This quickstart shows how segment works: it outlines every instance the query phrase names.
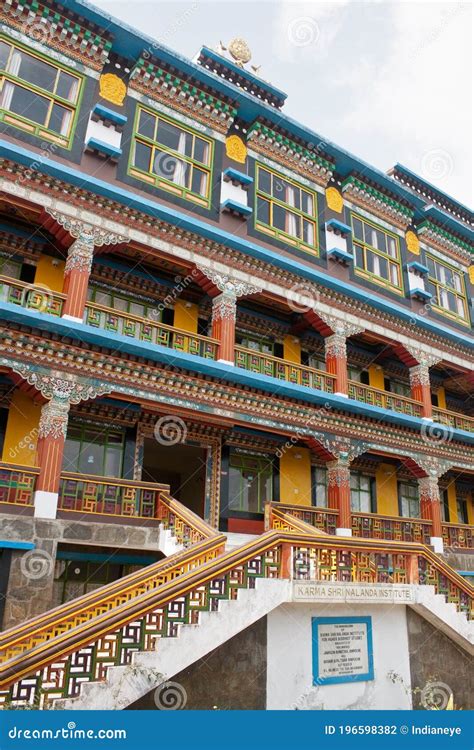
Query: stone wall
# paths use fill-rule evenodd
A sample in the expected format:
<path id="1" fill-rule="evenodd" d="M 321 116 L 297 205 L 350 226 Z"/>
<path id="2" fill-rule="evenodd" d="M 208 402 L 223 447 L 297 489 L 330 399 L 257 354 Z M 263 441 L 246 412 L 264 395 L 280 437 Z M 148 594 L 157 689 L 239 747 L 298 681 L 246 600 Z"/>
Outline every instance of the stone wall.
<path id="1" fill-rule="evenodd" d="M 156 525 L 150 526 L 61 519 L 49 520 L 13 515 L 2 515 L 2 538 L 6 540 L 33 542 L 36 548 L 31 551 L 13 550 L 2 627 L 6 629 L 24 621 L 49 609 L 54 605 L 54 572 L 57 548 L 60 543 L 77 546 L 77 551 L 87 551 L 88 547 L 105 547 L 126 552 L 134 550 L 158 552 L 160 545 L 160 532 Z"/>
<path id="2" fill-rule="evenodd" d="M 474 706 L 472 684 L 472 658 L 459 646 L 425 619 L 409 608 L 407 614 L 407 623 L 409 643 L 411 679 L 413 695 L 413 709 L 423 709 L 421 698 L 422 692 L 429 683 L 433 683 L 433 688 L 427 688 L 425 694 L 429 698 L 430 692 L 437 693 L 441 697 L 452 692 L 454 700 L 455 707 L 472 710 Z M 440 688 L 435 688 L 434 683 L 440 683 Z"/>

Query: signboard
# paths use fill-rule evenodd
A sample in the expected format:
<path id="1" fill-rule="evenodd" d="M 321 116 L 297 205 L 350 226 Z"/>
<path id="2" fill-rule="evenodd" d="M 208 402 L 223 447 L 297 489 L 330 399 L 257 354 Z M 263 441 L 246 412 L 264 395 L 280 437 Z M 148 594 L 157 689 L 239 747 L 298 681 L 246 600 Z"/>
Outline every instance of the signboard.
<path id="1" fill-rule="evenodd" d="M 415 601 L 414 587 L 408 584 L 369 584 L 342 582 L 333 583 L 317 581 L 295 581 L 293 585 L 293 601 L 304 601 L 358 603 L 397 604 L 405 604 Z"/>
<path id="2" fill-rule="evenodd" d="M 322 617 L 312 619 L 313 651 L 313 685 L 374 680 L 372 637 L 372 617 Z"/>

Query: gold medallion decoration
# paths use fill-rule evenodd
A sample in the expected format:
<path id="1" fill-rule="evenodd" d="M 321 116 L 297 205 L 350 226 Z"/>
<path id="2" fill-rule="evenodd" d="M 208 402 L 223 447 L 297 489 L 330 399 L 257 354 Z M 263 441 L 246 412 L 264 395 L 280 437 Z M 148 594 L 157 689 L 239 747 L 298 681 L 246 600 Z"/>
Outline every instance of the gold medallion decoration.
<path id="1" fill-rule="evenodd" d="M 341 194 L 335 187 L 330 187 L 325 190 L 327 204 L 330 209 L 338 213 L 342 213 L 344 203 L 343 202 L 343 198 Z"/>
<path id="2" fill-rule="evenodd" d="M 420 255 L 420 246 L 419 241 L 417 235 L 412 231 L 410 230 L 406 232 L 405 237 L 407 248 L 412 254 L 416 255 Z"/>
<path id="3" fill-rule="evenodd" d="M 474 264 L 469 267 L 469 272 L 468 270 L 470 282 L 474 285 Z"/>
<path id="4" fill-rule="evenodd" d="M 226 153 L 229 158 L 242 164 L 245 163 L 247 156 L 247 149 L 245 144 L 242 139 L 238 136 L 234 134 L 226 138 Z"/>
<path id="5" fill-rule="evenodd" d="M 100 97 L 121 107 L 127 92 L 127 88 L 123 80 L 118 76 L 112 73 L 102 74 L 99 80 L 100 92 Z"/>
<path id="6" fill-rule="evenodd" d="M 231 55 L 237 63 L 237 64 L 242 65 L 250 61 L 251 57 L 252 57 L 250 49 L 247 43 L 244 39 L 240 38 L 234 38 L 229 44 L 228 49 Z"/>

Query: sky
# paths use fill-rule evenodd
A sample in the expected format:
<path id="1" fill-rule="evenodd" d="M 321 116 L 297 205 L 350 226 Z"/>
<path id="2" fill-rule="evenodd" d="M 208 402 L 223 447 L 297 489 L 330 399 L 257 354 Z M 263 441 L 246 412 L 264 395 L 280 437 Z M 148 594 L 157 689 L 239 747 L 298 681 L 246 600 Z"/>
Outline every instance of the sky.
<path id="1" fill-rule="evenodd" d="M 203 44 L 216 49 L 220 41 L 226 46 L 234 37 L 244 37 L 252 52 L 251 65 L 260 66 L 258 75 L 289 94 L 283 111 L 314 130 L 325 140 L 330 140 L 385 172 L 398 161 L 462 203 L 472 207 L 473 188 L 472 111 L 472 26 L 473 4 L 462 2 L 355 0 L 314 1 L 202 0 L 90 0 L 97 6 L 191 59 Z"/>

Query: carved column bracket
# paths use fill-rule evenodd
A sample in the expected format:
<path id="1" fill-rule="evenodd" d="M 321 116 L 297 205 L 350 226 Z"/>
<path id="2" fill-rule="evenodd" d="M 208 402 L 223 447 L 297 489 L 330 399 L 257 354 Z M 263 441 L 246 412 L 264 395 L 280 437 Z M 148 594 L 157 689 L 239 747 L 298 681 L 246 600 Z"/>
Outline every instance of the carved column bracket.
<path id="1" fill-rule="evenodd" d="M 259 293 L 263 290 L 263 285 L 259 284 L 257 279 L 250 282 L 240 280 L 230 274 L 222 272 L 204 265 L 198 264 L 197 267 L 222 293 L 233 295 L 237 298 Z"/>
<path id="2" fill-rule="evenodd" d="M 338 320 L 333 316 L 327 313 L 322 313 L 320 317 L 331 327 L 334 332 L 325 338 L 325 350 L 326 368 L 329 373 L 336 376 L 335 387 L 335 392 L 340 395 L 347 396 L 348 392 L 347 342 L 347 337 L 363 331 L 363 327 L 352 323 Z"/>

